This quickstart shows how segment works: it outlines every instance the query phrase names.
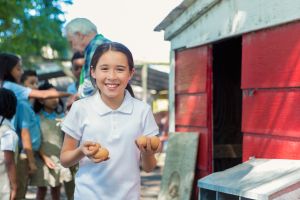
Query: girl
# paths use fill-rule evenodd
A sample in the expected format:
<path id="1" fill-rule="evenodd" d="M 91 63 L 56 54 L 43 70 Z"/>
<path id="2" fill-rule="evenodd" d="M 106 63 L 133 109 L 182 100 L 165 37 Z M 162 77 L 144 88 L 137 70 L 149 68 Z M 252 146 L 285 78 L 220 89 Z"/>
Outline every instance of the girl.
<path id="1" fill-rule="evenodd" d="M 59 156 L 62 145 L 63 135 L 62 137 L 62 132 L 56 125 L 57 121 L 55 119 L 64 117 L 63 111 L 64 111 L 63 104 L 62 100 L 58 98 L 50 98 L 52 99 L 38 100 L 34 101 L 34 108 L 35 112 L 39 114 L 40 118 L 40 122 L 42 135 L 42 142 L 40 151 L 46 156 L 51 158 L 55 165 L 54 169 L 48 167 L 44 160 L 37 156 L 37 165 L 38 169 L 36 173 L 31 176 L 30 185 L 38 186 L 37 195 L 37 199 L 40 200 L 45 199 L 46 194 L 47 190 L 47 186 L 51 186 L 51 195 L 53 200 L 60 198 L 60 186 L 63 181 L 71 181 L 71 174 L 68 168 L 64 168 L 60 165 Z M 46 82 L 38 88 L 41 90 L 52 90 L 56 91 L 53 85 Z"/>
<path id="2" fill-rule="evenodd" d="M 93 56 L 91 64 L 91 77 L 98 90 L 92 96 L 79 100 L 74 103 L 62 124 L 62 130 L 66 133 L 61 154 L 61 163 L 66 167 L 72 166 L 79 162 L 79 169 L 76 175 L 75 182 L 75 199 L 94 199 L 109 200 L 113 199 L 132 200 L 138 200 L 140 197 L 140 160 L 143 169 L 148 172 L 152 171 L 156 165 L 156 161 L 154 154 L 161 150 L 161 143 L 157 151 L 152 151 L 149 138 L 146 147 L 135 145 L 135 139 L 142 135 L 150 136 L 158 134 L 158 127 L 155 122 L 150 106 L 132 97 L 126 88 L 134 73 L 134 65 L 131 52 L 123 44 L 113 42 L 100 45 L 96 50 Z M 109 150 L 109 159 L 107 160 L 93 158 L 97 151 L 96 146 L 96 142 Z"/>
<path id="3" fill-rule="evenodd" d="M 16 197 L 17 184 L 16 177 L 16 167 L 14 157 L 15 159 L 14 153 L 17 147 L 17 143 L 18 139 L 17 135 L 14 131 L 9 121 L 14 115 L 16 111 L 16 107 L 17 101 L 15 96 L 13 92 L 4 88 L 0 88 L 0 145 L 1 149 L 0 156 L 0 199 L 5 200 L 14 200 Z"/>
<path id="4" fill-rule="evenodd" d="M 1 85 L 5 88 L 12 90 L 15 94 L 18 100 L 26 100 L 31 97 L 32 98 L 42 98 L 44 99 L 54 97 L 61 97 L 70 96 L 71 94 L 63 92 L 59 92 L 55 90 L 46 90 L 42 91 L 34 89 L 32 89 L 20 85 L 21 75 L 22 77 L 23 71 L 21 61 L 21 59 L 17 56 L 13 54 L 4 53 L 0 53 L 0 85 Z"/>

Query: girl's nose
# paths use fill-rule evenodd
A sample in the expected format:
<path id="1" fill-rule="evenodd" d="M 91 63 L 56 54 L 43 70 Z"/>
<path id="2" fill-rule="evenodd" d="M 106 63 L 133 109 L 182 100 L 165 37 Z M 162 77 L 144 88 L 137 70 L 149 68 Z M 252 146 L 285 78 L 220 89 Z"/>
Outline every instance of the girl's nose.
<path id="1" fill-rule="evenodd" d="M 108 74 L 108 78 L 113 79 L 116 77 L 116 74 L 114 70 L 110 70 Z"/>

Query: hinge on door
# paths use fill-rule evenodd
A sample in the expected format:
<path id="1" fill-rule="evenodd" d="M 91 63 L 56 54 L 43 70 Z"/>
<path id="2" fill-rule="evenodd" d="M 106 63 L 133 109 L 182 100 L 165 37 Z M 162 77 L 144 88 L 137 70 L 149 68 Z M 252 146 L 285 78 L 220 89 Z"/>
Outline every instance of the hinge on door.
<path id="1" fill-rule="evenodd" d="M 243 96 L 253 96 L 255 94 L 256 90 L 254 89 L 246 89 L 244 90 L 243 91 Z"/>

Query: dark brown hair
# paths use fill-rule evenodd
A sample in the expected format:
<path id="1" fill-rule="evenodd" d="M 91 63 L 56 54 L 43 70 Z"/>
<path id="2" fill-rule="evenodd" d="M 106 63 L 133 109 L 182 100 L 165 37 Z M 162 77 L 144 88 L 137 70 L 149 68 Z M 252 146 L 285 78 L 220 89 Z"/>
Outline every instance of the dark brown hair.
<path id="1" fill-rule="evenodd" d="M 14 95 L 13 91 L 3 88 L 0 88 L 0 114 L 3 118 L 10 119 L 8 120 L 12 119 L 16 112 L 17 102 L 17 100 L 15 94 Z"/>
<path id="2" fill-rule="evenodd" d="M 11 73 L 13 69 L 18 63 L 20 60 L 21 59 L 17 56 L 13 54 L 7 53 L 0 53 L 0 82 L 5 81 L 7 81 L 16 82 L 15 78 L 11 75 Z"/>
<path id="3" fill-rule="evenodd" d="M 37 99 L 34 101 L 33 108 L 35 112 L 35 113 L 39 113 L 43 108 L 44 110 L 44 104 L 43 104 L 39 101 Z M 54 86 L 47 81 L 46 81 L 41 85 L 40 85 L 38 89 L 41 90 L 48 90 L 53 88 L 56 89 Z M 59 102 L 58 106 L 55 110 L 56 113 L 59 114 L 63 113 L 64 111 L 64 105 L 62 99 L 59 98 Z"/>

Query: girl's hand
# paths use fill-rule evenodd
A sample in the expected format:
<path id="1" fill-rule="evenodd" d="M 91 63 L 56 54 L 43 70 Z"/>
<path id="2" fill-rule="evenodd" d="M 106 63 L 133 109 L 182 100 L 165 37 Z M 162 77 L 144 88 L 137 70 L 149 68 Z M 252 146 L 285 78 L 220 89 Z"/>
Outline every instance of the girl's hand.
<path id="1" fill-rule="evenodd" d="M 150 138 L 148 136 L 147 139 L 146 146 L 141 145 L 143 144 L 138 144 L 136 139 L 135 142 L 135 143 L 137 147 L 141 152 L 141 154 L 146 155 L 144 156 L 150 155 L 154 155 L 156 153 L 160 153 L 162 150 L 162 144 L 160 141 L 158 147 L 156 150 L 152 149 L 151 144 Z"/>
<path id="2" fill-rule="evenodd" d="M 92 157 L 89 158 L 95 163 L 99 163 L 105 161 L 109 159 L 109 157 L 108 157 L 105 159 L 99 158 L 99 159 Z"/>
<path id="3" fill-rule="evenodd" d="M 97 153 L 99 146 L 100 145 L 94 142 L 89 141 L 85 141 L 81 146 L 80 149 L 84 155 L 90 158 Z"/>
<path id="4" fill-rule="evenodd" d="M 98 151 L 101 146 L 100 144 L 94 142 L 86 141 L 85 141 L 81 147 L 81 150 L 85 156 L 86 156 L 90 159 L 95 163 L 99 163 L 103 161 L 105 161 L 109 159 L 109 157 L 105 159 L 101 158 L 96 158 L 94 157 Z"/>
<path id="5" fill-rule="evenodd" d="M 55 169 L 56 168 L 56 164 L 55 163 L 50 157 L 46 156 L 44 156 L 43 159 L 46 166 L 51 169 Z"/>

